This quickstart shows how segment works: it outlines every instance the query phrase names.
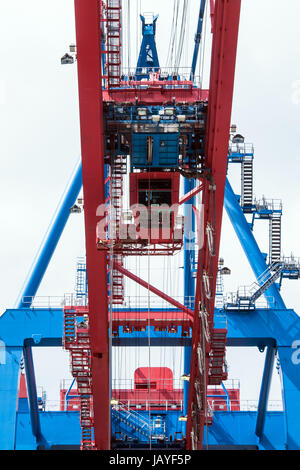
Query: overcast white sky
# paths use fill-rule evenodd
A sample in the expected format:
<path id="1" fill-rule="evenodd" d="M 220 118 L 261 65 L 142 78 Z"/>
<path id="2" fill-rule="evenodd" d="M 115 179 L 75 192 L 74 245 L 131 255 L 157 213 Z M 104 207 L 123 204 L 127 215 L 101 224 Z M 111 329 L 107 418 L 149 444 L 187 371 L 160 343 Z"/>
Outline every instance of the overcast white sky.
<path id="1" fill-rule="evenodd" d="M 0 0 L 0 130 L 1 226 L 0 237 L 1 281 L 0 312 L 13 305 L 65 185 L 80 154 L 80 145 L 76 66 L 60 66 L 60 58 L 75 40 L 73 0 L 53 0 L 49 2 L 38 0 Z M 300 255 L 299 236 L 299 126 L 300 106 L 300 64 L 299 31 L 300 4 L 299 0 L 289 0 L 283 4 L 281 0 L 242 0 L 242 9 L 232 122 L 237 124 L 240 132 L 255 145 L 255 195 L 283 199 L 284 206 L 283 229 L 283 253 Z M 74 289 L 76 256 L 84 255 L 83 217 L 74 215 L 70 220 L 40 289 L 39 295 L 61 295 Z M 221 254 L 232 271 L 232 276 L 227 280 L 226 287 L 230 292 L 240 285 L 247 285 L 253 281 L 253 276 L 246 262 L 242 265 L 245 258 L 225 216 L 223 229 Z M 263 355 L 252 351 L 244 355 L 244 361 L 237 359 L 237 351 L 229 350 L 230 378 L 242 378 L 243 398 L 257 399 L 257 381 L 261 373 Z M 171 26 L 173 0 L 143 0 L 140 11 L 153 11 L 160 14 L 157 27 L 157 42 L 162 67 L 166 58 Z M 49 389 L 51 398 L 55 395 L 53 386 L 58 387 L 59 379 L 68 376 L 68 362 L 57 360 L 63 355 L 43 350 L 37 363 L 38 382 Z M 288 306 L 300 312 L 299 282 L 285 281 L 282 292 Z M 190 0 L 189 38 L 184 49 L 184 57 L 188 65 L 195 28 L 198 0 Z M 135 20 L 139 7 L 138 0 L 131 0 L 131 38 L 132 44 L 130 62 L 134 66 L 137 48 Z M 262 246 L 267 247 L 267 227 L 259 222 L 258 236 Z M 275 380 L 271 398 L 279 398 L 279 382 Z M 235 172 L 233 180 L 238 191 L 239 176 Z"/>

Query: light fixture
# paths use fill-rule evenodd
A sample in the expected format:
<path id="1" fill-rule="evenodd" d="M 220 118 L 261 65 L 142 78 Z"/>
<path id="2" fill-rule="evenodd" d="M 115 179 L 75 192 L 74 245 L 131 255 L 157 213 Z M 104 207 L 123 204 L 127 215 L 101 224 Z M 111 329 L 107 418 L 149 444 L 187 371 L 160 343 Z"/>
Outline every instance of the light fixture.
<path id="1" fill-rule="evenodd" d="M 74 62 L 74 58 L 70 55 L 67 53 L 61 58 L 61 63 L 62 65 L 69 64 L 73 64 Z"/>
<path id="2" fill-rule="evenodd" d="M 146 116 L 147 114 L 147 108 L 138 108 L 137 111 L 138 116 Z"/>
<path id="3" fill-rule="evenodd" d="M 232 142 L 235 143 L 244 143 L 245 139 L 241 134 L 237 134 L 233 137 Z"/>
<path id="4" fill-rule="evenodd" d="M 179 417 L 178 420 L 183 422 L 187 422 L 187 416 L 183 416 L 183 415 Z"/>
<path id="5" fill-rule="evenodd" d="M 173 116 L 174 114 L 174 108 L 165 108 L 164 114 L 167 116 Z"/>
<path id="6" fill-rule="evenodd" d="M 186 381 L 190 381 L 190 376 L 188 374 L 184 374 L 181 376 L 181 380 Z"/>
<path id="7" fill-rule="evenodd" d="M 111 405 L 118 405 L 119 404 L 118 400 L 114 399 L 111 399 L 111 403 L 110 401 Z"/>
<path id="8" fill-rule="evenodd" d="M 224 275 L 229 275 L 231 274 L 231 270 L 229 268 L 225 267 L 224 266 L 221 270 L 221 274 Z"/>

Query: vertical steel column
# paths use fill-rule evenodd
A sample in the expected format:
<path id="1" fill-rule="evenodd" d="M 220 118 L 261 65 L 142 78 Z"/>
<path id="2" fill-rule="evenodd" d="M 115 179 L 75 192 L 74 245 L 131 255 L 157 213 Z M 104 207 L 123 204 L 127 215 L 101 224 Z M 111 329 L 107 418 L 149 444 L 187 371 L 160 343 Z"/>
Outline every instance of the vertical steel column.
<path id="1" fill-rule="evenodd" d="M 192 61 L 191 76 L 191 80 L 194 80 L 197 62 L 201 40 L 202 34 L 204 16 L 206 3 L 206 0 L 201 0 L 199 14 L 197 27 L 197 31 L 195 37 L 195 43 L 193 57 Z"/>
<path id="2" fill-rule="evenodd" d="M 19 295 L 19 297 L 16 303 L 16 308 L 30 308 L 34 297 L 37 291 L 45 273 L 58 243 L 69 217 L 71 208 L 75 203 L 82 185 L 82 179 L 81 162 L 78 162 L 70 182 L 65 191 L 58 206 L 52 222 L 44 237 L 42 244 L 37 254 L 34 262 L 30 270 L 24 285 Z"/>
<path id="3" fill-rule="evenodd" d="M 32 346 L 29 344 L 25 344 L 23 349 L 23 353 L 25 369 L 26 376 L 27 390 L 30 408 L 30 416 L 33 435 L 35 436 L 37 444 L 37 449 L 48 449 L 49 446 L 46 440 L 42 434 L 38 406 L 38 400 L 37 396 L 34 366 L 32 351 Z"/>
<path id="4" fill-rule="evenodd" d="M 209 317 L 208 322 L 211 330 L 213 326 L 213 320 L 216 282 L 218 267 L 219 248 L 222 220 L 230 124 L 233 94 L 241 0 L 216 0 L 213 35 L 208 110 L 206 129 L 206 146 L 207 166 L 210 170 L 210 180 L 205 180 L 203 184 L 204 226 L 205 230 L 211 226 L 214 232 L 214 252 L 212 256 L 209 246 L 209 236 L 204 237 L 203 247 L 198 251 L 197 279 L 195 293 L 195 309 L 192 340 L 192 354 L 190 380 L 192 385 L 189 390 L 189 397 L 187 431 L 187 449 L 202 449 L 203 433 L 206 420 L 205 413 L 207 408 L 203 404 L 206 398 L 209 362 L 208 358 L 209 344 L 203 338 L 202 326 L 198 308 L 200 301 L 205 301 Z M 209 296 L 204 291 L 204 273 L 209 276 L 210 290 Z M 205 359 L 199 364 L 198 346 L 203 347 Z M 195 408 L 200 408 L 200 412 L 193 413 Z M 201 368 L 205 364 L 205 373 Z M 194 386 L 197 381 L 197 390 Z"/>
<path id="5" fill-rule="evenodd" d="M 195 205 L 195 197 L 193 197 L 184 204 L 185 227 L 184 234 L 184 299 L 185 305 L 191 309 L 195 308 L 194 307 L 195 285 L 195 281 L 192 275 L 192 269 L 195 268 L 195 221 L 194 212 L 191 205 Z M 190 375 L 191 355 L 191 346 L 186 346 L 184 349 L 184 375 Z M 187 416 L 188 407 L 189 381 L 184 381 L 184 389 L 183 412 L 184 416 Z M 195 180 L 184 178 L 184 194 L 187 194 L 195 188 Z M 192 303 L 189 302 L 192 298 Z"/>
<path id="6" fill-rule="evenodd" d="M 82 157 L 83 186 L 85 209 L 85 225 L 88 289 L 89 303 L 89 320 L 90 340 L 92 355 L 92 384 L 94 415 L 95 445 L 100 450 L 110 449 L 110 392 L 108 310 L 107 289 L 107 267 L 106 252 L 97 250 L 96 245 L 96 227 L 99 220 L 96 215 L 97 207 L 105 203 L 103 111 L 101 60 L 101 7 L 102 3 L 98 0 L 75 0 L 75 9 L 79 97 Z"/>
<path id="7" fill-rule="evenodd" d="M 272 380 L 272 376 L 275 356 L 275 348 L 269 345 L 266 352 L 266 356 L 263 375 L 259 399 L 257 418 L 256 427 L 256 435 L 260 438 L 262 438 L 264 428 L 266 412 L 267 408 L 269 394 Z"/>

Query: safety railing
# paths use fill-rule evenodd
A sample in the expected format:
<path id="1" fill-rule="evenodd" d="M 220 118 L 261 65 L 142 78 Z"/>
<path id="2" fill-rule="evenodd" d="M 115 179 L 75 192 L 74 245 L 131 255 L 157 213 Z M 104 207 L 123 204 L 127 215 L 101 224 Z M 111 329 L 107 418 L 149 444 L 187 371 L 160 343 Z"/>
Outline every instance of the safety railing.
<path id="1" fill-rule="evenodd" d="M 28 306 L 28 308 L 62 308 L 66 305 L 65 300 L 65 296 L 23 296 L 22 300 L 24 307 Z M 73 297 L 76 298 L 76 294 L 72 294 Z"/>
<path id="2" fill-rule="evenodd" d="M 225 381 L 222 382 L 227 390 L 239 390 L 240 388 L 240 380 L 238 379 L 229 379 Z M 223 394 L 224 392 L 224 390 L 221 385 L 214 385 L 212 386 L 208 386 L 208 393 L 216 391 L 222 391 Z"/>
<path id="3" fill-rule="evenodd" d="M 255 199 L 254 203 L 255 207 L 258 212 L 263 211 L 282 211 L 282 200 L 278 199 L 267 199 L 263 197 L 263 198 L 259 200 Z"/>
<path id="4" fill-rule="evenodd" d="M 122 400 L 122 407 L 130 410 L 134 409 L 136 412 L 141 411 L 149 411 L 159 408 L 162 410 L 171 411 L 183 411 L 183 401 L 167 400 L 148 400 L 143 402 L 136 400 L 128 400 L 126 401 Z M 232 412 L 239 411 L 249 412 L 258 410 L 258 400 L 246 400 L 230 399 L 230 409 Z M 214 411 L 221 411 L 223 410 L 219 408 L 225 405 L 224 411 L 230 411 L 226 409 L 226 398 L 224 394 L 224 397 L 216 398 L 208 398 L 210 405 Z M 44 407 L 41 411 L 52 412 L 59 412 L 61 404 L 59 400 L 49 400 L 47 398 Z M 281 400 L 270 400 L 268 403 L 267 411 L 279 412 L 283 412 L 283 405 Z M 73 404 L 72 412 L 77 412 L 76 405 L 78 403 L 78 411 L 80 406 L 78 397 L 70 398 L 69 403 Z M 208 395 L 212 392 L 210 389 Z"/>
<path id="5" fill-rule="evenodd" d="M 58 308 L 62 308 L 65 306 L 88 306 L 88 301 L 87 296 L 83 296 L 78 298 L 76 293 L 71 293 L 69 294 L 65 294 L 62 296 L 25 296 L 22 300 L 25 307 L 27 306 L 31 308 L 54 308 L 52 309 Z"/>
<path id="6" fill-rule="evenodd" d="M 123 68 L 121 75 L 121 83 L 123 87 L 132 88 L 138 88 L 150 86 L 151 82 L 165 88 L 189 88 L 192 86 L 201 87 L 202 81 L 200 76 L 193 76 L 193 83 L 191 80 L 191 67 L 139 67 L 130 68 Z"/>
<path id="7" fill-rule="evenodd" d="M 143 398 L 127 399 L 129 400 L 123 398 L 119 401 L 116 397 L 112 399 L 117 402 L 112 406 L 116 407 L 120 405 L 128 410 L 144 411 L 148 411 L 152 409 L 169 410 L 183 410 L 183 400 L 166 400 L 162 398 L 158 399 L 146 400 L 141 399 Z M 77 411 L 77 409 L 80 409 L 80 400 L 79 396 L 75 395 L 69 395 L 68 399 L 67 404 L 64 408 L 65 411 Z M 46 411 L 61 411 L 61 402 L 51 400 L 46 402 Z"/>
<path id="8" fill-rule="evenodd" d="M 252 143 L 233 143 L 231 142 L 229 146 L 229 155 L 235 154 L 244 155 L 251 155 L 251 157 L 254 153 L 254 147 Z"/>
<path id="9" fill-rule="evenodd" d="M 300 269 L 300 259 L 299 257 L 295 257 L 292 255 L 288 257 L 284 256 L 279 260 L 285 264 L 285 269 Z"/>
<path id="10" fill-rule="evenodd" d="M 134 399 L 126 400 L 122 399 L 122 406 L 126 407 L 129 410 L 133 409 L 137 411 L 150 411 L 158 408 L 162 410 L 178 410 L 183 411 L 183 400 L 168 400 L 158 399 L 148 400 Z"/>
<path id="11" fill-rule="evenodd" d="M 137 393 L 140 391 L 148 390 L 147 385 L 148 384 L 147 379 L 142 381 L 138 379 L 137 380 L 131 379 L 112 379 L 112 390 L 133 390 Z M 156 379 L 150 380 L 150 390 L 153 391 L 162 392 L 166 390 L 168 391 L 179 390 L 183 390 L 183 381 L 179 379 L 170 379 L 162 378 L 160 379 Z M 143 388 L 140 388 L 142 384 Z"/>
<path id="12" fill-rule="evenodd" d="M 62 308 L 65 306 L 88 306 L 88 295 L 78 298 L 75 292 L 61 296 L 29 296 L 23 297 L 24 305 L 33 308 Z M 120 308 L 148 308 L 150 299 L 151 308 L 164 309 L 173 308 L 168 302 L 153 295 L 149 296 L 125 296 L 123 304 Z M 194 302 L 194 297 L 172 296 L 173 299 L 189 308 L 193 308 Z"/>
<path id="13" fill-rule="evenodd" d="M 274 304 L 274 297 L 268 296 L 261 297 L 253 303 L 250 302 L 251 296 L 252 295 L 249 289 L 249 286 L 242 286 L 237 289 L 239 291 L 226 293 L 223 298 L 224 309 L 228 309 L 233 308 L 238 309 L 256 308 L 265 309 L 269 308 L 269 304 Z"/>
<path id="14" fill-rule="evenodd" d="M 124 299 L 123 307 L 132 308 L 148 308 L 149 302 L 149 296 L 125 296 Z M 168 308 L 172 308 L 170 304 L 166 301 L 157 297 L 151 295 L 150 300 L 151 308 L 161 308 L 163 309 Z M 186 297 L 182 296 L 172 296 L 172 300 L 173 299 L 189 308 L 193 308 L 195 297 L 193 296 Z"/>
<path id="15" fill-rule="evenodd" d="M 37 296 L 33 297 L 27 296 L 23 298 L 24 305 L 28 304 L 28 308 L 37 309 L 56 309 L 63 308 L 66 306 L 88 306 L 88 296 L 77 297 L 75 293 L 59 296 Z M 150 297 L 146 296 L 125 296 L 124 301 L 120 308 L 136 309 L 135 308 L 147 309 L 150 302 L 151 308 L 156 309 L 166 310 L 174 308 L 167 301 L 151 295 Z M 217 307 L 226 309 L 231 306 L 237 306 L 244 300 L 251 297 L 251 293 L 249 290 L 249 286 L 242 286 L 235 292 L 230 292 L 221 297 L 218 301 Z M 194 309 L 194 297 L 172 296 L 173 299 L 191 309 Z M 274 303 L 274 298 L 270 296 L 264 296 L 255 301 L 255 308 L 268 308 L 268 302 Z M 183 318 L 187 315 L 183 313 Z M 215 318 L 218 318 L 216 314 Z"/>
<path id="16" fill-rule="evenodd" d="M 230 399 L 230 405 L 231 411 L 245 411 L 249 412 L 258 410 L 258 400 L 238 400 Z M 226 408 L 226 401 L 225 397 L 222 399 L 216 398 L 210 400 L 210 404 L 214 411 L 222 411 L 222 407 Z M 267 411 L 283 411 L 282 401 L 278 400 L 273 400 L 268 403 Z M 225 409 L 224 409 L 224 411 L 230 411 Z"/>

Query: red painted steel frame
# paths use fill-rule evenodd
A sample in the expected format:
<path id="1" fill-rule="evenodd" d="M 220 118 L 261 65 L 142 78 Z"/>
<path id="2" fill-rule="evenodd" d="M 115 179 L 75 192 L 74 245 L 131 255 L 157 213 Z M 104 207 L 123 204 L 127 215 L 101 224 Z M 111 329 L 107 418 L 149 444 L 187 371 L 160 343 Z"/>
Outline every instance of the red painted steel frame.
<path id="1" fill-rule="evenodd" d="M 94 400 L 94 419 L 95 441 L 96 448 L 104 450 L 110 448 L 110 395 L 109 354 L 107 286 L 107 268 L 106 253 L 97 250 L 95 240 L 97 219 L 96 212 L 98 205 L 105 202 L 104 181 L 104 149 L 102 101 L 101 80 L 101 61 L 100 0 L 75 0 L 75 7 L 78 71 L 82 159 L 83 185 L 85 208 L 85 228 L 88 284 L 89 288 L 89 316 L 90 340 L 92 355 L 92 388 Z"/>
<path id="2" fill-rule="evenodd" d="M 153 180 L 157 181 L 161 181 L 170 180 L 171 184 L 171 189 L 170 187 L 171 195 L 171 204 L 173 205 L 178 204 L 179 200 L 179 196 L 180 174 L 177 172 L 152 171 L 145 173 L 130 173 L 130 205 L 132 206 L 139 203 L 139 184 L 140 180 L 149 182 Z"/>
<path id="3" fill-rule="evenodd" d="M 206 151 L 208 162 L 212 177 L 210 181 L 203 181 L 204 227 L 206 227 L 208 222 L 214 227 L 214 240 L 215 254 L 213 258 L 211 286 L 212 296 L 208 301 L 209 325 L 212 330 L 213 324 L 214 301 L 217 271 L 224 196 L 230 123 L 232 103 L 239 23 L 241 0 L 216 0 L 214 14 L 214 21 L 209 101 L 207 129 L 206 133 L 207 137 Z M 209 362 L 208 354 L 210 349 L 209 344 L 206 343 L 205 363 L 206 367 L 206 381 L 199 371 L 197 349 L 203 335 L 199 315 L 199 302 L 204 299 L 202 277 L 203 271 L 210 272 L 211 268 L 211 259 L 209 253 L 207 238 L 198 255 L 198 262 L 195 305 L 195 311 L 192 344 L 192 353 L 189 394 L 187 430 L 186 436 L 187 442 L 187 449 L 193 449 L 191 434 L 193 427 L 192 407 L 196 400 L 195 381 L 200 380 L 203 393 L 202 399 L 206 400 L 207 374 Z M 202 412 L 198 419 L 199 429 L 197 448 L 202 449 L 203 435 L 205 416 Z M 215 191 L 210 190 L 215 184 Z"/>

